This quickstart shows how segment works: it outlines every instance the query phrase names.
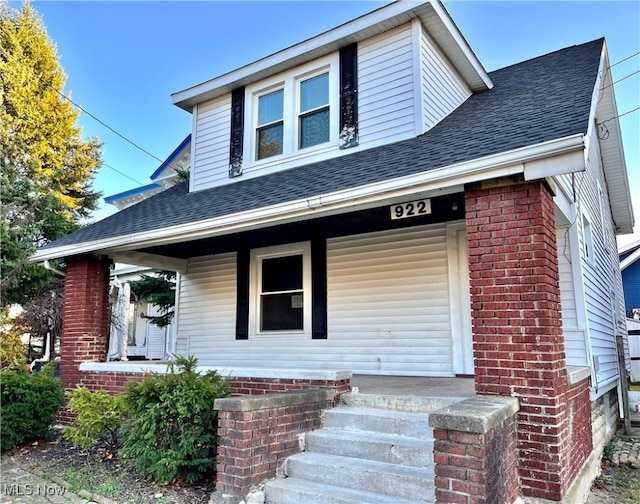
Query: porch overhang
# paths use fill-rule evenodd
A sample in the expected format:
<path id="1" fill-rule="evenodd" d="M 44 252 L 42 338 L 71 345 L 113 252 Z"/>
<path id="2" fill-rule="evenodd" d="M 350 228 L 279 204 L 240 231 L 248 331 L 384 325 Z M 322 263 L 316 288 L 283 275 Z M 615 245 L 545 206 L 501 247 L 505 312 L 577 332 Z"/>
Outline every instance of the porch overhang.
<path id="1" fill-rule="evenodd" d="M 584 137 L 581 133 L 566 137 L 410 175 L 272 205 L 198 221 L 135 233 L 90 241 L 40 249 L 29 259 L 33 262 L 39 262 L 87 253 L 95 253 L 115 257 L 119 254 L 166 245 L 228 235 L 275 225 L 297 222 L 358 210 L 363 210 L 404 201 L 409 197 L 453 194 L 464 190 L 465 184 L 522 174 L 526 180 L 541 179 L 560 174 L 584 170 Z"/>

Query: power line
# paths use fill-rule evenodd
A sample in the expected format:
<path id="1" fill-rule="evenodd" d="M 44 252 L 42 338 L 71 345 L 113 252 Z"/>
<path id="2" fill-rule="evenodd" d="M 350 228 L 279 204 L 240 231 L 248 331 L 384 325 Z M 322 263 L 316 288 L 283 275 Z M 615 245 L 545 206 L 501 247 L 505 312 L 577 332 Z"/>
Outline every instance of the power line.
<path id="1" fill-rule="evenodd" d="M 612 64 L 610 64 L 609 68 L 610 68 L 628 60 L 640 54 L 640 51 L 639 51 L 627 57 Z"/>
<path id="2" fill-rule="evenodd" d="M 100 165 L 106 167 L 129 179 L 134 182 L 140 185 L 145 185 L 145 184 L 135 179 L 123 172 L 103 162 Z"/>
<path id="3" fill-rule="evenodd" d="M 46 85 L 83 112 L 114 133 L 115 134 L 135 147 L 156 160 L 162 163 L 164 161 L 158 157 L 154 155 L 131 140 L 107 124 L 75 102 L 60 91 L 56 89 L 47 82 L 43 81 Z"/>

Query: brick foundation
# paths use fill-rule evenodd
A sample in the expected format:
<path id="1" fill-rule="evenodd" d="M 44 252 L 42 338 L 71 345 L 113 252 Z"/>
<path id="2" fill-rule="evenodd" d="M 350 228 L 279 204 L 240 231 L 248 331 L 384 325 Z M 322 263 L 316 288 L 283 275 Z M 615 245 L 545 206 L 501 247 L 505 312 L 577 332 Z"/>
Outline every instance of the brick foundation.
<path id="1" fill-rule="evenodd" d="M 214 406 L 219 411 L 218 424 L 217 492 L 237 496 L 247 495 L 252 485 L 256 485 L 267 479 L 282 475 L 284 471 L 284 462 L 287 457 L 302 451 L 303 445 L 300 435 L 304 433 L 320 427 L 322 412 L 333 404 L 335 396 L 332 390 L 325 389 L 276 394 L 258 397 L 241 397 L 216 400 Z"/>
<path id="2" fill-rule="evenodd" d="M 571 387 L 568 380 L 562 328 L 553 196 L 544 181 L 510 183 L 466 192 L 466 215 L 468 239 L 476 393 L 519 397 L 520 406 L 518 421 L 518 450 L 521 491 L 526 496 L 561 501 L 591 451 L 591 415 L 587 380 Z"/>

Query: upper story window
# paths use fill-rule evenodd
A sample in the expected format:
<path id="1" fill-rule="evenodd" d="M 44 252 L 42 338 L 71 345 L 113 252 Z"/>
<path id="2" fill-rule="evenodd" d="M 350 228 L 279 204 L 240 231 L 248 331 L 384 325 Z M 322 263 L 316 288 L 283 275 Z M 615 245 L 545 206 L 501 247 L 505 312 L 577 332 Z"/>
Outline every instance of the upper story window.
<path id="1" fill-rule="evenodd" d="M 327 142 L 330 140 L 329 73 L 323 73 L 322 74 L 300 82 L 299 144 L 300 149 Z"/>
<path id="2" fill-rule="evenodd" d="M 357 63 L 357 44 L 342 47 L 338 52 L 247 86 L 234 89 L 231 94 L 231 117 L 229 163 L 229 177 L 241 176 L 246 166 L 275 164 L 285 158 L 321 153 L 332 148 L 347 149 L 358 145 Z"/>
<path id="3" fill-rule="evenodd" d="M 245 131 L 251 134 L 250 142 L 245 142 L 245 159 L 251 159 L 258 162 L 279 156 L 287 156 L 294 155 L 307 149 L 312 149 L 338 143 L 339 124 L 339 58 L 336 54 L 313 62 L 246 88 L 247 106 L 245 112 L 245 122 L 253 126 Z"/>
<path id="4" fill-rule="evenodd" d="M 280 89 L 258 97 L 258 126 L 256 135 L 257 153 L 257 159 L 262 159 L 283 153 L 283 104 L 284 90 Z"/>

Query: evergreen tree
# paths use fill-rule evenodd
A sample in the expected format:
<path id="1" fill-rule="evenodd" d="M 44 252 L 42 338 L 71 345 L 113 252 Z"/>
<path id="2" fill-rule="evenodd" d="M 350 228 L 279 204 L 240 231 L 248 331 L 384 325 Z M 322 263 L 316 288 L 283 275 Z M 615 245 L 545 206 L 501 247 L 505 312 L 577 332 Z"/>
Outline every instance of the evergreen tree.
<path id="1" fill-rule="evenodd" d="M 19 11 L 0 3 L 0 286 L 1 305 L 23 302 L 33 294 L 45 288 L 51 277 L 43 267 L 28 263 L 28 258 L 36 248 L 79 228 L 81 219 L 87 217 L 96 206 L 99 195 L 91 187 L 93 175 L 101 163 L 100 142 L 95 138 L 84 140 L 76 123 L 79 114 L 63 93 L 66 77 L 61 67 L 55 46 L 49 38 L 43 23 L 29 3 L 25 3 Z"/>
<path id="2" fill-rule="evenodd" d="M 161 270 L 157 270 L 154 275 L 141 275 L 140 280 L 130 282 L 131 288 L 138 298 L 146 301 L 154 305 L 158 308 L 160 315 L 156 316 L 142 316 L 158 327 L 165 327 L 170 324 L 173 318 L 175 309 L 175 285 L 176 273 L 171 271 Z"/>

